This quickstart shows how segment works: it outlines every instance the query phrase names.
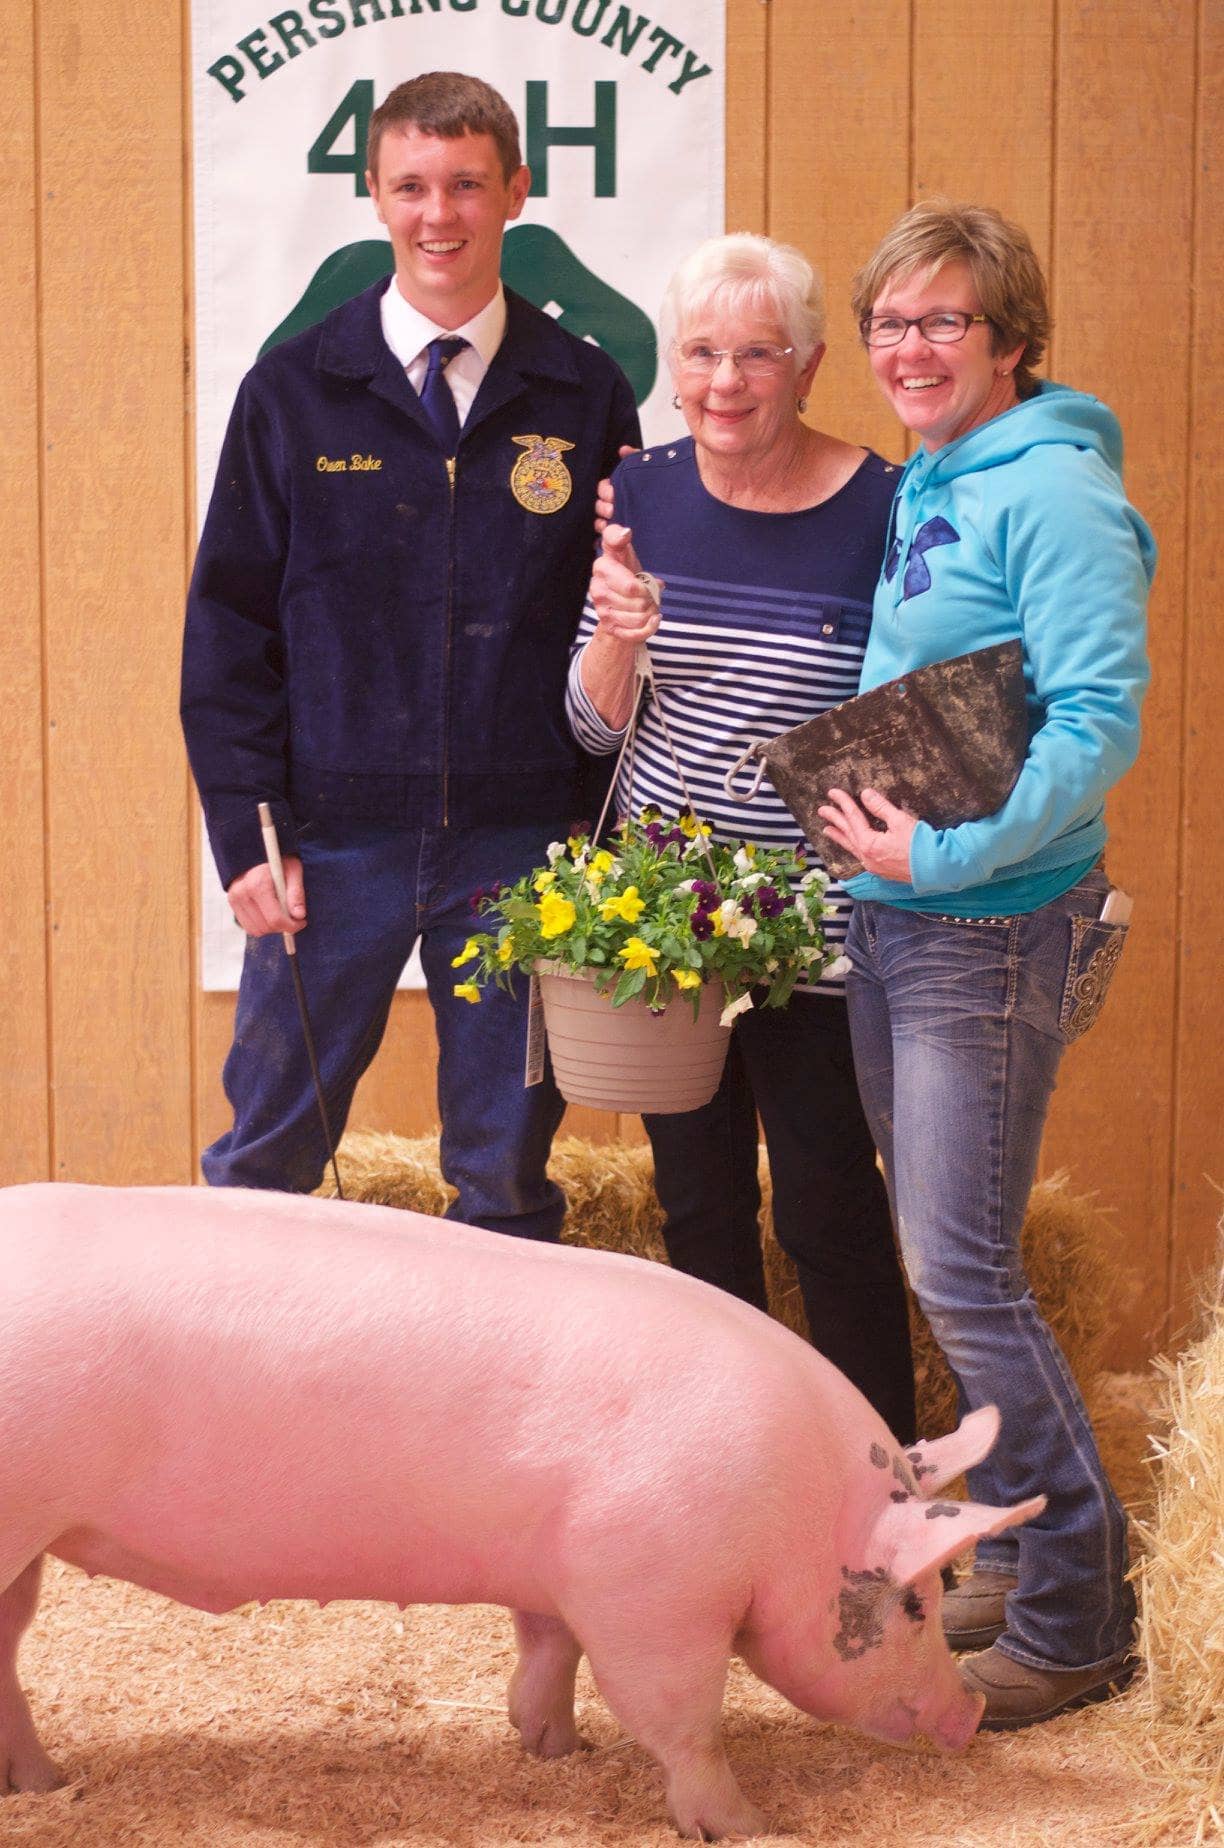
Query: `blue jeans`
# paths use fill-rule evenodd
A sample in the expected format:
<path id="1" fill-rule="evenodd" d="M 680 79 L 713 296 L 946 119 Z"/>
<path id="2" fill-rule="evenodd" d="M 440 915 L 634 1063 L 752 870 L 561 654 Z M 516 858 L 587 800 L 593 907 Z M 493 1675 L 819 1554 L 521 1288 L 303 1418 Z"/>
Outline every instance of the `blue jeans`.
<path id="1" fill-rule="evenodd" d="M 1129 1649 L 1136 1607 L 1126 1573 L 1125 1517 L 1104 1472 L 1088 1418 L 1066 1362 L 1028 1287 L 1020 1251 L 1020 1234 L 1063 1046 L 1090 1021 L 1120 941 L 1117 926 L 1072 922 L 1097 918 L 1109 882 L 1101 868 L 1034 913 L 991 921 L 949 922 L 877 903 L 856 904 L 847 948 L 852 964 L 847 986 L 857 1071 L 867 1117 L 884 1159 L 898 1235 L 910 1282 L 956 1378 L 962 1411 L 994 1403 L 1003 1422 L 996 1450 L 967 1477 L 974 1500 L 1002 1506 L 1044 1493 L 1048 1507 L 1035 1520 L 977 1545 L 978 1565 L 1018 1573 L 1018 1589 L 1008 1597 L 1001 1652 L 1033 1666 L 1083 1668 L 1112 1663 Z"/>
<path id="2" fill-rule="evenodd" d="M 308 834 L 301 845 L 309 923 L 295 938 L 334 1137 L 340 1138 L 357 1084 L 381 1042 L 398 979 L 418 937 L 438 1039 L 437 1102 L 441 1123 L 441 1172 L 459 1191 L 446 1217 L 494 1230 L 555 1240 L 564 1215 L 564 1197 L 546 1175 L 547 1158 L 564 1106 L 548 1068 L 542 1084 L 524 1088 L 528 983 L 520 977 L 513 997 L 489 986 L 477 1005 L 454 995 L 453 988 L 471 972 L 450 966 L 469 935 L 483 926 L 469 904 L 474 891 L 512 882 L 543 859 L 547 841 L 558 828 L 392 829 L 374 826 Z M 327 1156 L 287 959 L 280 935 L 248 940 L 231 1049 L 224 1070 L 224 1087 L 234 1112 L 234 1126 L 205 1152 L 202 1165 L 208 1184 L 310 1192 L 322 1178 Z"/>

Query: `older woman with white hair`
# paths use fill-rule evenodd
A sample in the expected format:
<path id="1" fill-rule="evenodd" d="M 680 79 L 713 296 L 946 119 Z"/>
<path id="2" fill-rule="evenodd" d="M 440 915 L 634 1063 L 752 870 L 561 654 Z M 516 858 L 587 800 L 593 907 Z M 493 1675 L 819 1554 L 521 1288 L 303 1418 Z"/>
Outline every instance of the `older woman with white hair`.
<path id="1" fill-rule="evenodd" d="M 748 809 L 726 796 L 722 775 L 751 739 L 783 730 L 855 694 L 898 469 L 865 449 L 811 427 L 801 418 L 825 349 L 820 283 L 800 251 L 744 233 L 704 243 L 676 270 L 663 303 L 662 334 L 688 436 L 625 458 L 613 477 L 615 524 L 608 524 L 569 678 L 569 718 L 578 741 L 595 754 L 617 751 L 632 713 L 635 647 L 649 637 L 656 685 L 695 805 L 718 839 L 805 848 L 813 867 L 820 858 L 768 782 Z M 813 1343 L 858 1385 L 902 1442 L 914 1436 L 913 1382 L 906 1305 L 884 1189 L 856 1088 L 841 976 L 830 971 L 780 1010 L 751 1010 L 736 1019 L 724 1078 L 714 1101 L 696 1112 L 646 1117 L 671 1263 L 764 1308 L 766 1302 L 758 1223 L 757 1110 L 766 1136 L 777 1238 L 795 1262 Z M 655 709 L 645 705 L 634 751 L 632 802 L 675 814 L 686 801 Z M 829 940 L 844 940 L 851 902 L 835 884 Z M 663 582 L 661 614 L 636 574 L 644 567 Z M 617 804 L 624 813 L 630 796 L 624 769 Z"/>

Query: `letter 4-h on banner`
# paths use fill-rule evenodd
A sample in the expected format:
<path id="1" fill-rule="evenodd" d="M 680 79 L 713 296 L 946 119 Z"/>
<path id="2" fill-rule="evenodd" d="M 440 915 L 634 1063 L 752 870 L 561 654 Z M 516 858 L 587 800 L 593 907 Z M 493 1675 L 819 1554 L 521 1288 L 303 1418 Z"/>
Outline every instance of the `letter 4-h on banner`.
<path id="1" fill-rule="evenodd" d="M 616 356 L 634 387 L 648 441 L 677 430 L 667 369 L 659 366 L 654 323 L 663 288 L 677 261 L 702 239 L 723 230 L 724 6 L 718 0 L 645 0 L 650 12 L 616 0 L 302 0 L 294 7 L 260 14 L 257 0 L 192 0 L 196 289 L 197 471 L 200 515 L 206 509 L 228 415 L 240 380 L 263 349 L 307 327 L 392 268 L 391 249 L 366 193 L 364 148 L 369 114 L 397 83 L 428 70 L 455 69 L 483 78 L 502 91 L 519 119 L 534 184 L 523 215 L 504 236 L 503 273 L 506 284 Z M 236 987 L 243 945 L 205 852 L 203 980 L 206 988 Z"/>

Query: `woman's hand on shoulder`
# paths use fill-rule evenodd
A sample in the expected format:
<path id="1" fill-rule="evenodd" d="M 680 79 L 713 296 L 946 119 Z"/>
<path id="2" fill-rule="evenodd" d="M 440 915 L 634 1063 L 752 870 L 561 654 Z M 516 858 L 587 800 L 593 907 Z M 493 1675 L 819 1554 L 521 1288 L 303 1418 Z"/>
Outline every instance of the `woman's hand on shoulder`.
<path id="1" fill-rule="evenodd" d="M 641 575 L 642 568 L 633 545 L 631 529 L 617 525 L 608 525 L 603 533 L 602 551 L 593 568 L 589 597 L 598 619 L 597 635 L 624 644 L 636 645 L 648 639 L 658 628 L 660 617 L 659 606 Z"/>
<path id="2" fill-rule="evenodd" d="M 827 803 L 817 810 L 826 823 L 824 831 L 832 840 L 855 855 L 869 873 L 894 881 L 911 883 L 910 848 L 918 818 L 893 804 L 873 789 L 863 789 L 860 806 L 844 789 L 829 789 Z M 883 829 L 873 826 L 872 816 L 885 824 Z"/>
<path id="3" fill-rule="evenodd" d="M 614 491 L 611 477 L 604 477 L 597 484 L 594 523 L 596 533 L 602 535 L 608 524 L 614 517 Z M 618 454 L 621 459 L 638 452 L 634 445 L 620 445 Z"/>

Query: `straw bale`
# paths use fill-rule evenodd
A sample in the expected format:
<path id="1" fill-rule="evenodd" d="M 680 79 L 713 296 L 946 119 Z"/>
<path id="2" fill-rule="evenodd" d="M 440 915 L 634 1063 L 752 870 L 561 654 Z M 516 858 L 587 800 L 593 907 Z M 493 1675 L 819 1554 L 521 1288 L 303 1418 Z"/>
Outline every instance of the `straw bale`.
<path id="1" fill-rule="evenodd" d="M 1073 1195 L 1066 1174 L 1059 1174 L 1033 1188 L 1024 1229 L 1023 1248 L 1034 1295 L 1051 1324 L 1083 1393 L 1089 1398 L 1099 1367 L 1103 1339 L 1124 1294 L 1135 1286 L 1120 1262 L 1118 1232 L 1091 1196 Z M 614 1142 L 594 1145 L 570 1136 L 556 1142 L 549 1170 L 567 1196 L 568 1208 L 563 1237 L 570 1242 L 664 1261 L 660 1210 L 654 1191 L 650 1147 Z M 454 1194 L 439 1178 L 436 1137 L 405 1139 L 387 1133 L 358 1131 L 345 1136 L 338 1155 L 342 1179 L 348 1197 L 430 1213 L 441 1213 Z M 910 1308 L 920 1431 L 929 1437 L 943 1434 L 956 1426 L 955 1385 L 924 1317 L 911 1298 Z M 807 1327 L 794 1268 L 774 1237 L 768 1167 L 762 1150 L 760 1174 L 764 1265 L 771 1314 L 804 1337 Z M 329 1174 L 321 1192 L 335 1191 Z"/>
<path id="2" fill-rule="evenodd" d="M 1150 1736 L 1137 1749 L 1158 1764 L 1166 1782 L 1163 1798 L 1144 1818 L 1148 1841 L 1176 1840 L 1194 1844 L 1224 1837 L 1224 1277 L 1218 1297 L 1208 1306 L 1203 1336 L 1176 1360 L 1162 1359 L 1154 1363 L 1165 1384 L 1167 1432 L 1153 1440 L 1158 1466 L 1156 1505 L 1151 1521 L 1138 1523 L 1143 1549 L 1135 1574 L 1140 1596 L 1140 1646 L 1148 1670 L 1144 1696 Z M 1181 1825 L 1192 1817 L 1194 1832 L 1172 1837 L 1159 1831 Z"/>

